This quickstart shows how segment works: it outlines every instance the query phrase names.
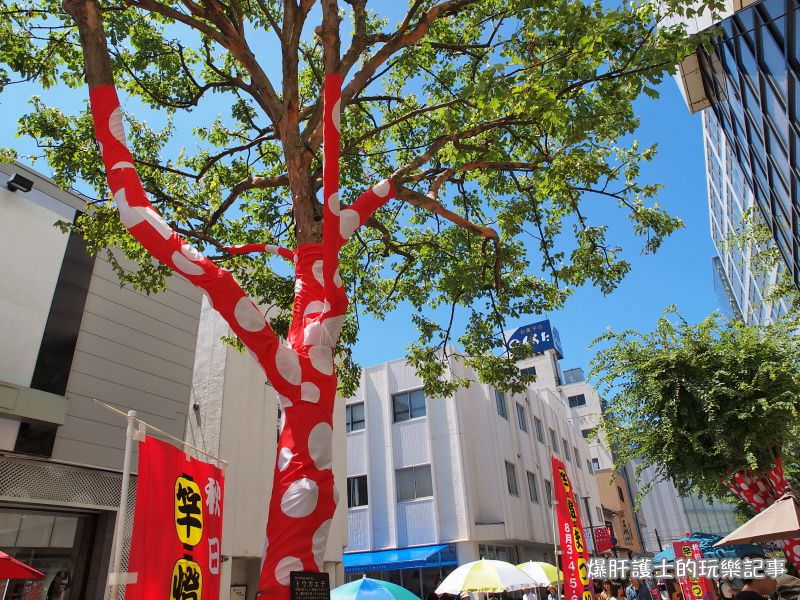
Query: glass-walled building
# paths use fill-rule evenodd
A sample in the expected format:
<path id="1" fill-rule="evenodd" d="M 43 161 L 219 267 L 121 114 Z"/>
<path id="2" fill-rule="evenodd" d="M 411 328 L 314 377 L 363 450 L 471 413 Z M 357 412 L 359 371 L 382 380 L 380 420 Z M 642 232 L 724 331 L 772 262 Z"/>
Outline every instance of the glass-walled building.
<path id="1" fill-rule="evenodd" d="M 700 30 L 715 26 L 715 32 L 710 52 L 699 51 L 681 63 L 679 84 L 692 112 L 704 109 L 703 120 L 711 233 L 720 258 L 714 277 L 723 277 L 721 289 L 729 287 L 733 299 L 732 313 L 740 312 L 747 322 L 767 322 L 776 319 L 784 308 L 764 300 L 765 288 L 775 280 L 776 272 L 757 273 L 749 252 L 744 255 L 724 243 L 740 225 L 744 212 L 755 206 L 767 226 L 795 283 L 800 282 L 800 188 L 798 177 L 800 134 L 800 85 L 797 78 L 800 73 L 800 2 L 796 0 L 734 1 L 728 3 L 725 19 L 716 24 L 709 21 L 688 23 L 691 30 Z"/>

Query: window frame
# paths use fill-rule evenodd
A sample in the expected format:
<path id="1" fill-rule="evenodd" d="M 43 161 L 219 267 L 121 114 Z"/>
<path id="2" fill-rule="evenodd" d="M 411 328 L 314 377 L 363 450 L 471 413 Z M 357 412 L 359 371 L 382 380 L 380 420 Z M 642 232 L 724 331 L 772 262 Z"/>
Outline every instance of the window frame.
<path id="1" fill-rule="evenodd" d="M 505 464 L 507 483 L 507 489 L 510 495 L 515 497 L 519 497 L 519 491 L 518 480 L 516 472 L 516 465 L 506 460 Z"/>
<path id="2" fill-rule="evenodd" d="M 499 390 L 495 390 L 495 399 L 497 411 L 498 415 L 507 420 L 508 420 L 507 409 L 507 401 L 505 393 Z"/>
<path id="3" fill-rule="evenodd" d="M 536 434 L 537 440 L 544 445 L 545 443 L 543 429 L 543 425 L 542 420 L 535 415 L 533 415 L 534 423 L 534 427 Z"/>
<path id="4" fill-rule="evenodd" d="M 535 473 L 528 471 L 526 471 L 527 478 L 529 491 L 529 495 L 532 503 L 540 504 L 540 499 L 538 489 L 538 484 Z"/>
<path id="5" fill-rule="evenodd" d="M 519 429 L 525 433 L 528 433 L 527 414 L 525 410 L 525 406 L 519 402 L 515 402 L 516 406 L 517 417 L 518 425 Z"/>
<path id="6" fill-rule="evenodd" d="M 427 400 L 421 387 L 416 389 L 403 391 L 391 394 L 393 423 L 398 423 L 427 417 Z M 419 410 L 420 406 L 418 404 L 415 408 L 412 404 L 412 394 L 420 393 L 422 396 L 422 414 L 414 414 L 414 409 Z M 404 418 L 399 417 L 404 411 L 398 413 L 397 402 L 405 395 L 408 417 Z"/>
<path id="7" fill-rule="evenodd" d="M 366 422 L 365 403 L 363 401 L 351 403 L 346 405 L 346 433 L 351 433 L 365 430 L 366 426 Z M 360 421 L 354 421 L 352 418 L 353 407 L 355 407 L 360 405 L 362 414 Z M 361 423 L 361 427 L 357 428 L 353 427 L 354 423 Z"/>
<path id="8" fill-rule="evenodd" d="M 347 499 L 348 509 L 365 507 L 363 506 L 369 506 L 368 475 L 367 474 L 357 475 L 346 477 L 347 495 Z M 360 496 L 361 490 L 353 487 L 353 484 L 358 485 L 358 481 L 363 479 L 364 485 L 364 502 L 361 504 L 353 504 L 354 498 L 356 495 Z"/>
<path id="9" fill-rule="evenodd" d="M 592 457 L 591 461 L 592 461 L 593 472 L 596 472 L 600 470 L 600 463 L 599 458 Z"/>
<path id="10" fill-rule="evenodd" d="M 553 506 L 553 492 L 552 483 L 549 479 L 544 479 L 545 496 L 547 501 L 548 506 Z"/>
<path id="11" fill-rule="evenodd" d="M 549 428 L 550 434 L 550 440 L 552 445 L 552 449 L 555 453 L 559 454 L 559 447 L 557 433 L 553 428 Z"/>
<path id="12" fill-rule="evenodd" d="M 415 465 L 395 469 L 395 489 L 397 502 L 412 502 L 420 500 L 434 497 L 432 469 L 430 463 Z M 402 472 L 411 472 L 413 485 L 413 497 L 403 498 L 400 497 L 400 489 L 398 476 Z M 431 492 L 429 495 L 419 495 L 418 490 L 418 481 L 417 470 L 426 470 L 429 476 Z"/>
<path id="13" fill-rule="evenodd" d="M 570 408 L 575 408 L 586 405 L 586 399 L 584 393 L 580 393 L 572 396 L 567 396 L 568 403 Z M 573 404 L 573 399 L 577 399 L 580 398 L 582 399 L 581 403 L 576 400 Z"/>

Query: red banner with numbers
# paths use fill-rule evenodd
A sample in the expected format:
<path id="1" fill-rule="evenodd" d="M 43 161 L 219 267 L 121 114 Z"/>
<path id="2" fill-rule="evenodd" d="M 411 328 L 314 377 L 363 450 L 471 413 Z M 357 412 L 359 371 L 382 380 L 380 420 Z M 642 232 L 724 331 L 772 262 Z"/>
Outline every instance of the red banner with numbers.
<path id="1" fill-rule="evenodd" d="M 562 570 L 564 574 L 564 600 L 593 600 L 591 581 L 588 577 L 588 568 L 589 552 L 585 541 L 577 502 L 564 463 L 554 456 L 551 457 L 556 503 L 557 501 L 557 516 L 562 555 Z"/>
<path id="2" fill-rule="evenodd" d="M 178 448 L 148 436 L 139 446 L 139 453 L 136 501 L 126 595 L 126 600 L 151 600 L 157 598 L 173 600 L 219 599 L 219 577 L 221 562 L 223 492 L 224 488 L 224 472 L 216 466 L 190 457 Z M 130 582 L 135 576 L 135 584 Z"/>
<path id="3" fill-rule="evenodd" d="M 715 596 L 712 585 L 708 579 L 689 576 L 679 578 L 682 593 L 685 600 L 714 600 Z M 698 561 L 702 559 L 702 553 L 698 541 L 680 541 L 672 543 L 673 545 L 676 561 L 683 560 Z"/>

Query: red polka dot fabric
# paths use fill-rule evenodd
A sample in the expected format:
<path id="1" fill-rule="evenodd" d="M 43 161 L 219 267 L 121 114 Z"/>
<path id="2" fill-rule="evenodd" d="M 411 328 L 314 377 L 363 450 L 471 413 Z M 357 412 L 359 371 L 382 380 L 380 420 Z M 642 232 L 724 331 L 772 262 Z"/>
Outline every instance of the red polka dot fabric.
<path id="1" fill-rule="evenodd" d="M 746 470 L 735 473 L 730 482 L 726 482 L 726 486 L 739 498 L 750 505 L 759 513 L 770 506 L 784 494 L 791 490 L 784 474 L 780 457 L 778 457 L 771 469 L 765 473 L 760 473 Z M 787 560 L 800 570 L 800 540 L 784 540 L 782 544 Z"/>
<path id="2" fill-rule="evenodd" d="M 292 321 L 287 339 L 278 339 L 259 309 L 237 283 L 231 273 L 213 262 L 175 233 L 148 201 L 126 142 L 120 105 L 114 86 L 96 86 L 90 90 L 90 103 L 97 137 L 109 182 L 123 226 L 156 258 L 203 290 L 211 304 L 225 319 L 263 369 L 278 394 L 282 415 L 259 588 L 259 598 L 289 598 L 289 574 L 296 570 L 320 571 L 337 500 L 332 471 L 333 410 L 337 384 L 333 356 L 347 308 L 347 295 L 338 269 L 339 252 L 351 236 L 377 209 L 395 195 L 390 181 L 384 181 L 363 193 L 350 207 L 342 207 L 338 198 L 341 77 L 327 76 L 324 83 L 323 158 L 324 221 L 322 243 L 303 244 L 293 250 L 265 244 L 247 244 L 228 248 L 229 253 L 269 252 L 295 263 L 296 279 Z"/>

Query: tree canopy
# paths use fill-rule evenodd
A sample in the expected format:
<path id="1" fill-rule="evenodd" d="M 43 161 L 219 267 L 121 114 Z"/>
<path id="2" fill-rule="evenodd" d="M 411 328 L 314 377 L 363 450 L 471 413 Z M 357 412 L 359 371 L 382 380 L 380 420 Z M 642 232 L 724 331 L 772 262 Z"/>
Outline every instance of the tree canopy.
<path id="1" fill-rule="evenodd" d="M 639 458 L 642 469 L 653 465 L 659 476 L 671 479 L 681 492 L 695 491 L 711 497 L 728 496 L 722 481 L 739 470 L 767 470 L 781 454 L 787 475 L 797 485 L 798 463 L 797 449 L 800 436 L 800 341 L 796 335 L 796 321 L 784 320 L 767 326 L 748 325 L 738 320 L 725 320 L 716 312 L 694 326 L 682 319 L 673 308 L 668 310 L 652 332 L 610 332 L 597 339 L 594 344 L 604 344 L 593 361 L 593 375 L 599 378 L 608 394 L 604 404 L 603 430 L 620 465 Z"/>
<path id="2" fill-rule="evenodd" d="M 605 222 L 590 219 L 592 205 L 623 212 L 643 244 L 634 251 L 654 252 L 682 223 L 657 203 L 658 185 L 640 181 L 640 165 L 654 156 L 654 147 L 641 147 L 632 137 L 639 123 L 632 104 L 642 93 L 656 97 L 655 87 L 698 42 L 666 19 L 693 12 L 692 2 L 645 0 L 620 4 L 564 0 L 411 0 L 394 21 L 381 16 L 395 3 L 360 0 L 286 0 L 100 0 L 117 85 L 123 95 L 129 143 L 147 192 L 171 227 L 229 269 L 255 301 L 284 310 L 271 324 L 278 333 L 286 333 L 293 296 L 293 275 L 264 256 L 231 255 L 224 247 L 259 241 L 289 247 L 319 239 L 321 228 L 321 83 L 324 72 L 342 75 L 342 198 L 347 203 L 366 186 L 391 177 L 399 197 L 379 211 L 343 251 L 340 268 L 352 303 L 337 354 L 344 394 L 357 383 L 349 349 L 357 338 L 360 313 L 383 318 L 402 302 L 411 304 L 419 339 L 408 352 L 430 392 L 446 394 L 459 382 L 445 381 L 442 358 L 455 341 L 483 380 L 505 389 L 522 385 L 502 335 L 506 321 L 561 307 L 574 287 L 589 283 L 611 293 L 631 267 Z M 35 140 L 60 185 L 76 185 L 96 199 L 74 226 L 95 253 L 116 247 L 139 265 L 134 272 L 125 271 L 108 252 L 123 281 L 148 291 L 163 288 L 168 274 L 125 232 L 108 194 L 88 112 L 47 104 L 35 96 L 18 132 Z M 75 25 L 58 0 L 0 0 L 0 82 L 6 95 L 36 86 L 83 87 L 84 63 Z M 452 340 L 452 324 L 431 319 L 433 308 L 461 314 L 468 323 L 464 335 Z"/>

